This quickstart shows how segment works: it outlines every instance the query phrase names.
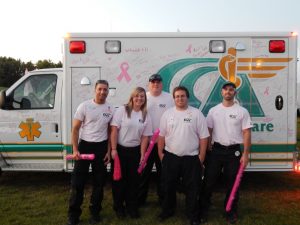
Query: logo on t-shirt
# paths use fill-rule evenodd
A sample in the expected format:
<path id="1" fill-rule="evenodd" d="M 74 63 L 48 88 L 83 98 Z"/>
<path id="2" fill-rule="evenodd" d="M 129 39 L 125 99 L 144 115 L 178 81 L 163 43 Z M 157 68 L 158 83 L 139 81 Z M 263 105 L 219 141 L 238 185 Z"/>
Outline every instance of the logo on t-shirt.
<path id="1" fill-rule="evenodd" d="M 139 119 L 139 123 L 143 123 L 143 119 Z"/>
<path id="2" fill-rule="evenodd" d="M 103 117 L 107 118 L 111 117 L 111 113 L 103 113 Z"/>
<path id="3" fill-rule="evenodd" d="M 237 115 L 231 115 L 233 114 L 229 115 L 230 118 L 235 119 L 237 118 Z"/>
<path id="4" fill-rule="evenodd" d="M 190 118 L 184 118 L 184 122 L 187 123 L 191 123 L 192 119 Z"/>
<path id="5" fill-rule="evenodd" d="M 166 104 L 159 104 L 159 107 L 162 108 L 166 108 Z"/>

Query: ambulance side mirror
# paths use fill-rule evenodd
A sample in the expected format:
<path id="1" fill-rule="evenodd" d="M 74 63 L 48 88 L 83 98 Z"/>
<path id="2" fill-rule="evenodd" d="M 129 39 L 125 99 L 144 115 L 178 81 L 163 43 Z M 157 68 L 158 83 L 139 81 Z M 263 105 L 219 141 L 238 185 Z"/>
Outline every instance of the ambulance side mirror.
<path id="1" fill-rule="evenodd" d="M 6 102 L 6 93 L 4 90 L 0 92 L 0 108 L 3 109 L 5 108 Z"/>

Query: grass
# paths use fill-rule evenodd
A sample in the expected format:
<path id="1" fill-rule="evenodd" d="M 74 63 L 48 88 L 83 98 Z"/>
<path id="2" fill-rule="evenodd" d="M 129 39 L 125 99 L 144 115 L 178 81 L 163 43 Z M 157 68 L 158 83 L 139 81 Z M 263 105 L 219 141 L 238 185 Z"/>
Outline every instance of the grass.
<path id="1" fill-rule="evenodd" d="M 65 224 L 67 212 L 69 192 L 70 174 L 66 173 L 36 172 L 4 172 L 0 178 L 0 225 L 58 225 Z M 292 172 L 248 172 L 244 174 L 243 180 L 241 185 L 239 209 L 239 218 L 238 225 L 300 225 L 300 174 Z M 106 225 L 149 225 L 158 224 L 156 217 L 160 210 L 155 193 L 155 185 L 152 181 L 151 185 L 148 204 L 140 210 L 142 218 L 135 220 L 130 219 L 120 220 L 116 218 L 112 208 L 111 182 L 109 180 L 105 188 L 105 195 L 103 203 L 103 211 L 100 213 L 103 218 L 101 224 Z M 224 189 L 221 182 L 212 198 L 213 205 L 209 215 L 209 222 L 205 225 L 219 225 L 226 224 L 222 214 L 222 209 L 224 194 Z M 184 225 L 189 223 L 183 212 L 185 211 L 185 199 L 183 194 L 177 194 L 177 208 L 176 215 L 172 218 L 160 224 L 165 225 Z M 91 190 L 90 183 L 86 188 L 80 225 L 87 225 L 89 216 L 88 206 Z M 300 129 L 298 129 L 298 141 L 300 136 Z M 300 119 L 298 119 L 298 127 L 300 127 Z M 300 146 L 300 140 L 297 145 Z"/>
<path id="2" fill-rule="evenodd" d="M 3 90 L 7 89 L 7 87 L 1 87 L 0 85 L 0 91 Z"/>
<path id="3" fill-rule="evenodd" d="M 1 225 L 57 225 L 65 224 L 68 204 L 70 174 L 62 173 L 4 172 L 0 179 L 0 217 Z M 241 187 L 240 210 L 240 218 L 237 224 L 252 225 L 298 225 L 300 221 L 300 181 L 300 175 L 292 172 L 274 172 L 270 173 L 256 172 L 245 173 Z M 110 181 L 108 181 L 105 190 L 105 197 L 101 214 L 103 217 L 101 224 L 110 225 L 150 225 L 158 223 L 156 217 L 160 210 L 157 201 L 154 189 L 154 183 L 152 183 L 148 204 L 140 210 L 142 218 L 135 220 L 130 219 L 122 220 L 117 219 L 112 209 L 112 198 Z M 219 225 L 224 224 L 224 219 L 222 216 L 222 210 L 224 187 L 220 184 L 213 197 L 213 205 L 209 215 L 209 223 L 206 225 Z M 188 224 L 188 221 L 183 213 L 185 209 L 185 199 L 183 194 L 178 194 L 177 199 L 177 208 L 176 215 L 172 218 L 161 224 L 170 225 L 183 225 Z M 90 183 L 86 188 L 85 196 L 83 206 L 83 213 L 81 217 L 82 225 L 88 224 L 89 213 L 88 210 L 88 204 L 91 191 Z"/>

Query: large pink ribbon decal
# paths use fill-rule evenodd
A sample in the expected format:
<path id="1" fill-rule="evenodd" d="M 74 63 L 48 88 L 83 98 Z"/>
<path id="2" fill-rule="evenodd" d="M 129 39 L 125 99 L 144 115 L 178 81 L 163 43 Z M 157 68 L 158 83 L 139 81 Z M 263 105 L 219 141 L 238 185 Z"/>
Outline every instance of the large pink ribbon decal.
<path id="1" fill-rule="evenodd" d="M 131 79 L 130 75 L 127 73 L 127 71 L 129 68 L 129 66 L 127 62 L 123 62 L 120 66 L 121 72 L 119 76 L 117 77 L 118 81 L 121 81 L 123 78 L 124 77 L 128 83 Z"/>

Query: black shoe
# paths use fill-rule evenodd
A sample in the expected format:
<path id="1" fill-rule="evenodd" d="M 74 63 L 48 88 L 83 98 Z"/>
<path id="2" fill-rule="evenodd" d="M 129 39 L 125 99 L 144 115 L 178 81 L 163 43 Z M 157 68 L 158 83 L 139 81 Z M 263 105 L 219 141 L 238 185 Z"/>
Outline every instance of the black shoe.
<path id="1" fill-rule="evenodd" d="M 173 213 L 167 213 L 163 212 L 159 214 L 158 217 L 159 221 L 162 221 L 160 222 L 164 221 L 169 218 L 172 217 Z"/>
<path id="2" fill-rule="evenodd" d="M 144 207 L 146 204 L 146 200 L 139 200 L 138 203 L 138 207 Z"/>
<path id="3" fill-rule="evenodd" d="M 98 224 L 101 220 L 100 216 L 98 215 L 92 215 L 89 220 L 89 224 Z"/>
<path id="4" fill-rule="evenodd" d="M 161 196 L 160 198 L 159 196 L 158 201 L 159 206 L 162 206 L 163 202 L 163 198 Z"/>
<path id="5" fill-rule="evenodd" d="M 202 213 L 199 217 L 199 222 L 201 223 L 205 223 L 208 221 L 207 217 L 208 219 L 207 214 L 208 213 Z"/>
<path id="6" fill-rule="evenodd" d="M 120 219 L 122 219 L 126 217 L 126 215 L 125 210 L 116 210 L 115 212 L 117 217 Z"/>
<path id="7" fill-rule="evenodd" d="M 190 225 L 200 225 L 200 222 L 197 220 L 191 220 L 190 223 Z"/>
<path id="8" fill-rule="evenodd" d="M 67 225 L 78 225 L 79 224 L 79 220 L 77 219 L 73 219 L 69 218 L 66 224 Z"/>
<path id="9" fill-rule="evenodd" d="M 237 222 L 238 218 L 236 213 L 228 213 L 226 217 L 228 223 L 233 224 L 235 224 Z"/>
<path id="10" fill-rule="evenodd" d="M 140 218 L 140 215 L 138 211 L 136 210 L 134 211 L 128 212 L 129 216 L 134 219 Z"/>

